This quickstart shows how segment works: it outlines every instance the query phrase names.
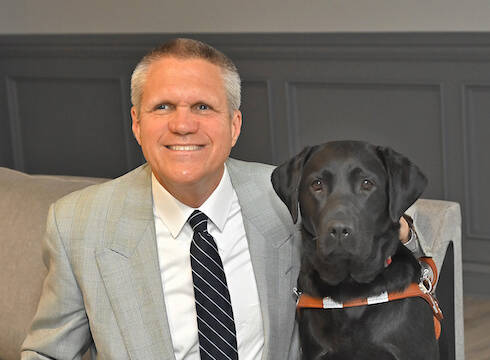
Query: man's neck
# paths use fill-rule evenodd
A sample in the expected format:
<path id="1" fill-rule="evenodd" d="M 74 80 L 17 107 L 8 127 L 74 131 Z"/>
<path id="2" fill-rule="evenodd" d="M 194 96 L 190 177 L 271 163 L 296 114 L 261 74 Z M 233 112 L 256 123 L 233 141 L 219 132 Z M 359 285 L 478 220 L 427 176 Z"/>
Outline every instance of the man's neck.
<path id="1" fill-rule="evenodd" d="M 159 179 L 155 176 L 159 183 L 175 198 L 182 203 L 192 208 L 198 208 L 208 199 L 218 186 L 222 178 L 212 181 L 206 181 L 206 179 L 203 179 L 197 183 L 190 184 L 186 185 L 180 184 L 176 185 L 171 183 L 167 183 Z"/>

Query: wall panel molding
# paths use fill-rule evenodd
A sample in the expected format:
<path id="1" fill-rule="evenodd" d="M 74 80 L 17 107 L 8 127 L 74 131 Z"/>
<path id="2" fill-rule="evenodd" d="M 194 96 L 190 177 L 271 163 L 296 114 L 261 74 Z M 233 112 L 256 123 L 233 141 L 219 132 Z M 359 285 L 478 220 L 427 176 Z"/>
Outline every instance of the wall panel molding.
<path id="1" fill-rule="evenodd" d="M 490 112 L 490 83 L 480 83 L 476 84 L 467 84 L 463 85 L 464 110 L 463 119 L 464 126 L 465 158 L 465 192 L 467 200 L 467 204 L 465 215 L 468 220 L 466 232 L 467 236 L 471 238 L 490 241 L 490 227 L 487 215 L 490 214 L 490 196 L 488 190 L 488 185 L 490 182 L 490 165 L 487 140 L 490 133 L 490 125 L 488 119 Z"/>
<path id="2" fill-rule="evenodd" d="M 441 33 L 434 32 L 430 33 L 347 33 L 325 34 L 318 33 L 272 34 L 208 34 L 202 33 L 150 34 L 88 35 L 0 35 L 0 57 L 18 56 L 30 58 L 34 53 L 36 57 L 53 57 L 60 56 L 74 58 L 111 58 L 120 59 L 124 57 L 132 58 L 143 54 L 152 47 L 176 37 L 191 37 L 212 44 L 228 54 L 234 54 L 237 58 L 261 60 L 272 59 L 329 60 L 344 60 L 355 59 L 359 60 L 420 61 L 490 61 L 489 33 Z"/>
<path id="3" fill-rule="evenodd" d="M 8 122 L 10 129 L 12 148 L 12 162 L 15 168 L 22 171 L 25 171 L 24 157 L 23 152 L 23 142 L 20 127 L 20 120 L 18 100 L 17 84 L 16 79 L 7 76 L 5 83 L 6 83 L 8 111 Z"/>

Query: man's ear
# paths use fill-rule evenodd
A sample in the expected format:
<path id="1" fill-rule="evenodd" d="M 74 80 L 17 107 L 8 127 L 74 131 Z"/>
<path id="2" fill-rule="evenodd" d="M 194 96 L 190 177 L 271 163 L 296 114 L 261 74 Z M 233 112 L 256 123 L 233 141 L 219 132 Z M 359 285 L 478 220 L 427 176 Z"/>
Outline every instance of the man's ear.
<path id="1" fill-rule="evenodd" d="M 132 125 L 132 129 L 134 136 L 141 147 L 140 134 L 140 123 L 138 115 L 138 111 L 134 105 L 131 109 Z"/>
<path id="2" fill-rule="evenodd" d="M 232 116 L 231 122 L 232 132 L 232 147 L 234 147 L 236 143 L 241 132 L 242 120 L 242 115 L 241 111 L 237 110 L 236 109 L 234 113 Z"/>
<path id="3" fill-rule="evenodd" d="M 388 177 L 389 214 L 393 222 L 398 222 L 401 217 L 408 208 L 418 199 L 425 189 L 428 183 L 427 178 L 417 166 L 404 156 L 387 147 L 376 147 L 377 153 L 384 164 Z"/>
<path id="4" fill-rule="evenodd" d="M 294 223 L 296 223 L 298 219 L 298 205 L 299 187 L 304 166 L 314 151 L 321 146 L 315 146 L 313 147 L 306 147 L 297 155 L 276 168 L 272 174 L 271 179 L 273 187 L 281 200 L 286 204 L 292 216 Z"/>

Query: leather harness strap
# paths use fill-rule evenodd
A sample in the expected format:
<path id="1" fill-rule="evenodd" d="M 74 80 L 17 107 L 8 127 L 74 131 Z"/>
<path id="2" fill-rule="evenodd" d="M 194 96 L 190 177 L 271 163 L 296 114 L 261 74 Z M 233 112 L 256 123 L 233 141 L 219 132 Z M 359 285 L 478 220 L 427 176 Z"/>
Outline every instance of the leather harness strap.
<path id="1" fill-rule="evenodd" d="M 306 294 L 298 293 L 297 308 L 298 311 L 303 308 L 332 309 L 336 309 L 368 305 L 378 304 L 405 298 L 416 297 L 423 298 L 430 306 L 434 315 L 434 324 L 436 337 L 439 338 L 441 330 L 440 320 L 444 319 L 439 304 L 432 291 L 434 289 L 437 278 L 437 270 L 435 264 L 431 258 L 421 258 L 420 260 L 428 264 L 432 270 L 432 276 L 428 276 L 424 274 L 422 281 L 418 284 L 413 283 L 406 289 L 402 292 L 395 292 L 389 293 L 385 292 L 377 296 L 370 297 L 365 299 L 358 299 L 346 302 L 337 302 L 328 297 L 326 298 L 315 298 Z"/>

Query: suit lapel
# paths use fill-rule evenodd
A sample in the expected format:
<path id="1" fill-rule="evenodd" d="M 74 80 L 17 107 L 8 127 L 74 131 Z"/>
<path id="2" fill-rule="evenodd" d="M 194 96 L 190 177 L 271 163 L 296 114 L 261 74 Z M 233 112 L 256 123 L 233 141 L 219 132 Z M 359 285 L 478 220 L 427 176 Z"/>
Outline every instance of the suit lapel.
<path id="1" fill-rule="evenodd" d="M 295 319 L 295 303 L 293 297 L 292 289 L 296 282 L 298 272 L 297 251 L 293 232 L 285 225 L 290 218 L 289 213 L 281 214 L 286 217 L 282 219 L 271 203 L 277 199 L 270 199 L 270 193 L 265 190 L 270 184 L 257 185 L 253 175 L 244 173 L 242 168 L 238 172 L 233 163 L 228 162 L 228 167 L 233 184 L 238 196 L 241 208 L 259 294 L 264 323 L 265 343 L 263 359 L 286 359 L 290 345 L 292 334 L 287 334 L 288 328 L 292 331 Z"/>
<path id="2" fill-rule="evenodd" d="M 109 225 L 106 234 L 106 242 L 109 246 L 98 249 L 96 254 L 99 270 L 130 358 L 146 358 L 175 359 L 166 314 L 159 266 L 152 206 L 150 167 L 146 166 L 129 181 L 123 183 L 115 189 L 113 201 L 119 203 L 111 207 L 113 211 L 108 218 L 108 223 L 113 222 L 114 226 Z M 107 242 L 109 235 L 113 239 Z"/>

